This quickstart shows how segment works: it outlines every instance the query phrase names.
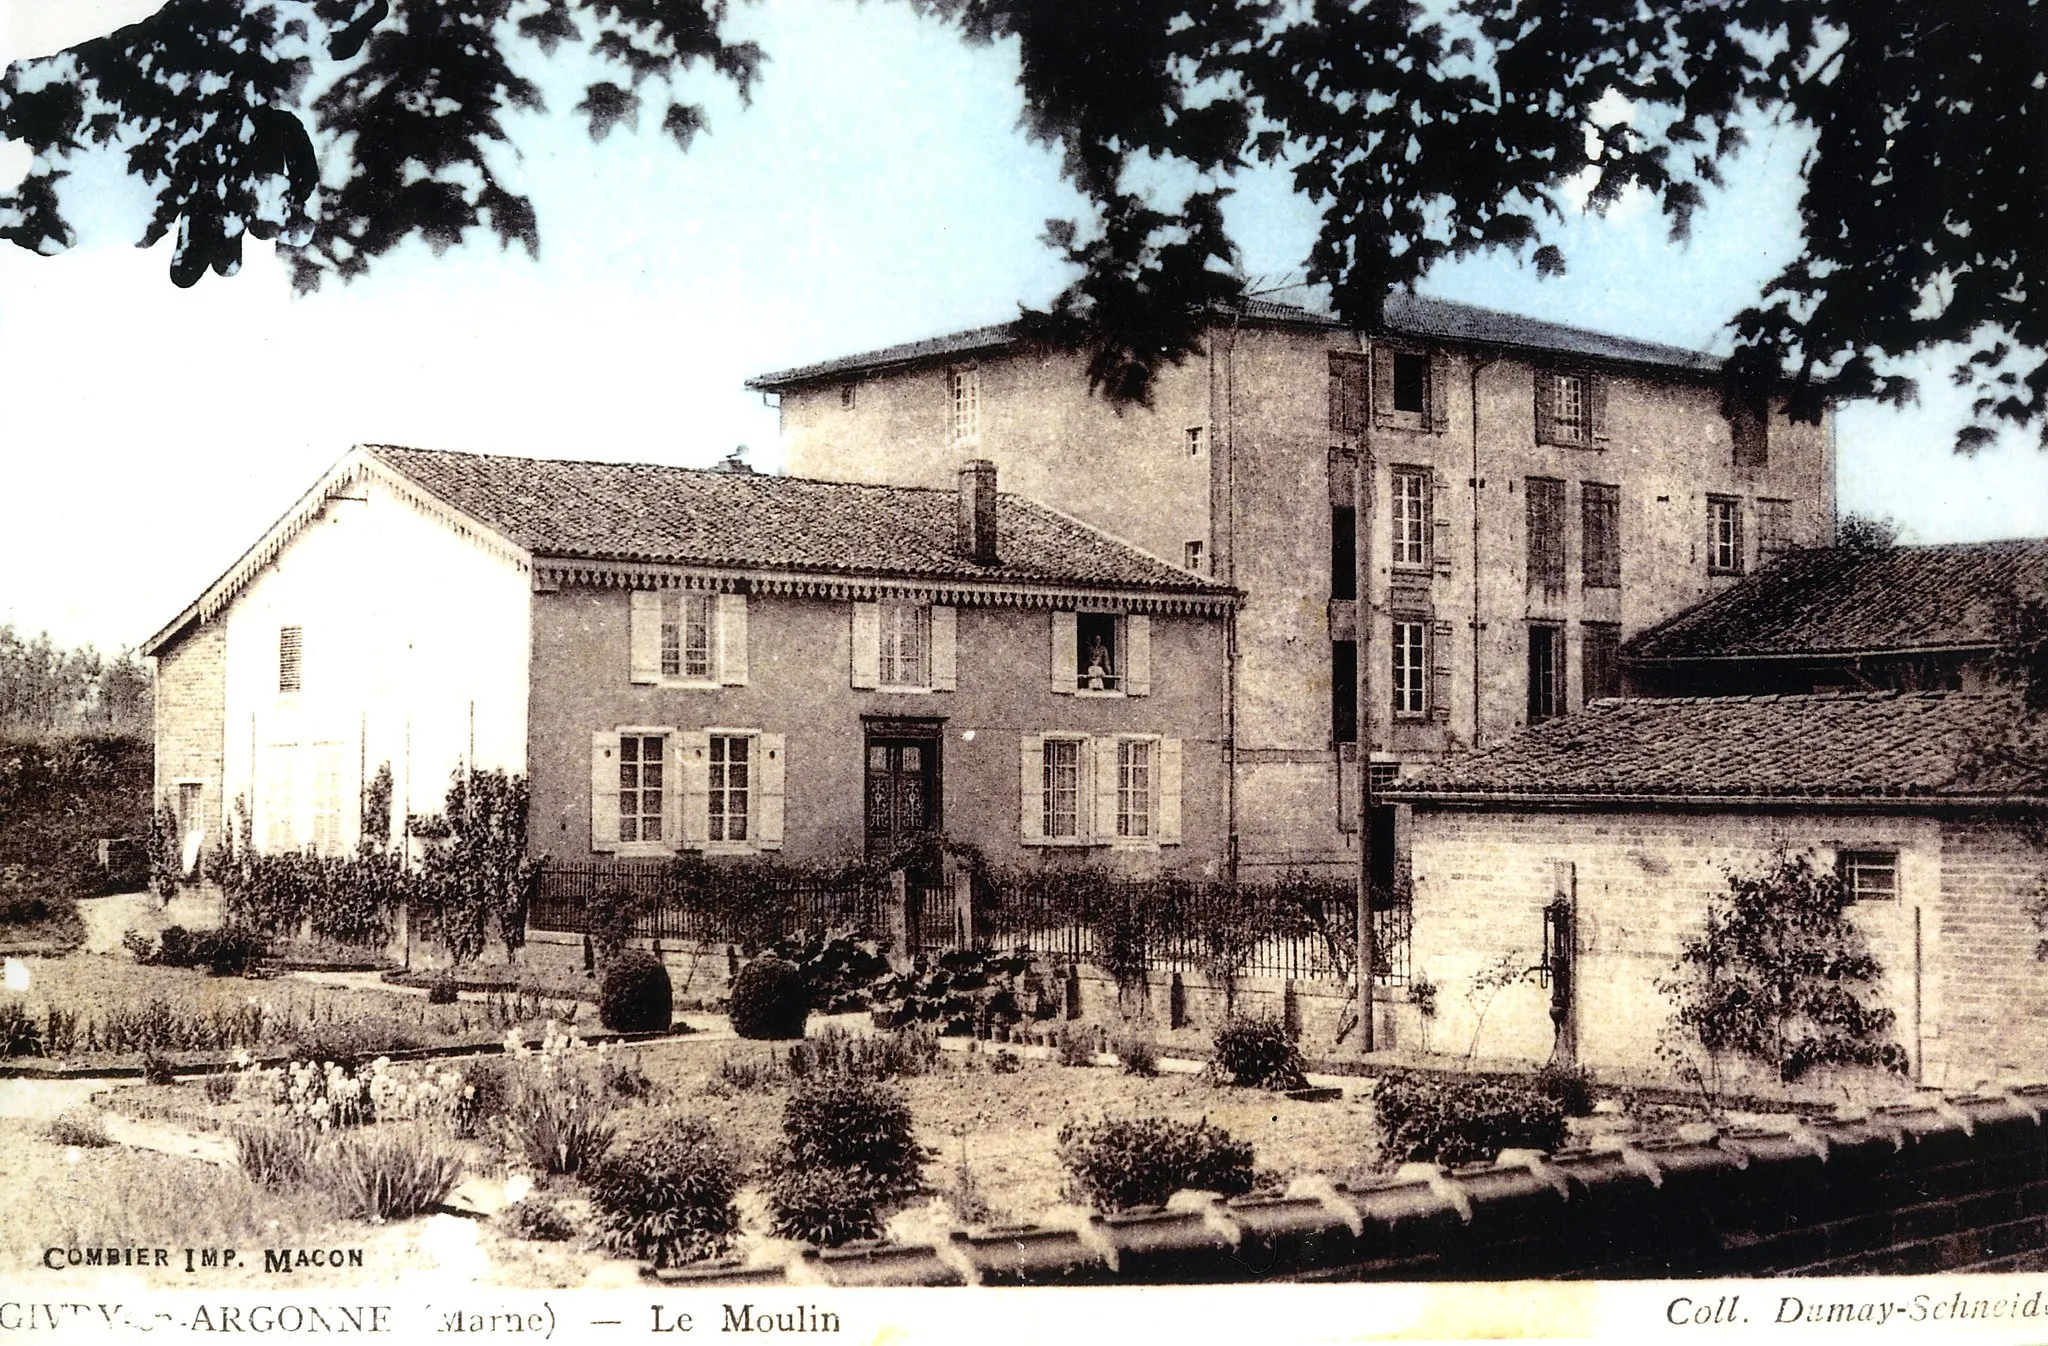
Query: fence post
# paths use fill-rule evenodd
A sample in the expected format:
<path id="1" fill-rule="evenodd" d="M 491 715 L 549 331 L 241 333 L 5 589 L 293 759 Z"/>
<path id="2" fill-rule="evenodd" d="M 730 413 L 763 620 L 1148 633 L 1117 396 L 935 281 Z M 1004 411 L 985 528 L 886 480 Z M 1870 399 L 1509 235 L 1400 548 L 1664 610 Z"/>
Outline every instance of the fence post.
<path id="1" fill-rule="evenodd" d="M 1069 1020 L 1078 1020 L 1082 1015 L 1080 983 L 1078 972 L 1078 964 L 1070 962 L 1067 968 L 1065 983 L 1065 1017 Z"/>
<path id="2" fill-rule="evenodd" d="M 1187 1020 L 1186 991 L 1181 971 L 1172 971 L 1169 992 L 1169 1026 L 1175 1030 L 1186 1026 Z"/>
<path id="3" fill-rule="evenodd" d="M 952 880 L 954 908 L 955 944 L 964 949 L 970 949 L 976 946 L 973 901 L 973 884 L 971 872 L 963 865 L 954 869 Z"/>
<path id="4" fill-rule="evenodd" d="M 906 964 L 914 952 L 908 918 L 907 874 L 899 868 L 889 874 L 889 893 L 885 915 L 890 948 Z"/>

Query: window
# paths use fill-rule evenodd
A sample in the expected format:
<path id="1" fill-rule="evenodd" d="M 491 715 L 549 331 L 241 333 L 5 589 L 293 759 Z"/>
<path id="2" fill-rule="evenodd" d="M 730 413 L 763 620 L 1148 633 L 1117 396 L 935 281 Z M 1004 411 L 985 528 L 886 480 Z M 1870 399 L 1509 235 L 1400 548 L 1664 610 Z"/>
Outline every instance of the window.
<path id="1" fill-rule="evenodd" d="M 712 677 L 713 595 L 693 592 L 668 592 L 661 595 L 661 672 L 663 677 L 702 680 Z"/>
<path id="2" fill-rule="evenodd" d="M 1898 853 L 1891 850 L 1842 851 L 1838 856 L 1837 869 L 1849 900 L 1853 902 L 1892 901 L 1898 897 Z"/>
<path id="3" fill-rule="evenodd" d="M 1184 437 L 1186 450 L 1190 457 L 1198 457 L 1203 453 L 1205 446 L 1205 426 L 1195 426 L 1186 428 Z"/>
<path id="4" fill-rule="evenodd" d="M 1114 691 L 1120 689 L 1119 662 L 1118 619 L 1115 614 L 1097 613 L 1081 613 L 1076 615 L 1076 689 L 1087 691 Z"/>
<path id="5" fill-rule="evenodd" d="M 948 388 L 950 423 L 950 443 L 955 446 L 969 445 L 978 442 L 980 433 L 979 401 L 980 383 L 978 367 L 970 365 L 948 370 Z"/>
<path id="6" fill-rule="evenodd" d="M 1540 372 L 1537 376 L 1537 442 L 1573 445 L 1591 442 L 1591 382 L 1585 375 L 1555 372 Z"/>
<path id="7" fill-rule="evenodd" d="M 1357 646 L 1355 641 L 1332 641 L 1331 707 L 1332 739 L 1333 743 L 1355 743 L 1358 739 L 1357 694 Z"/>
<path id="8" fill-rule="evenodd" d="M 879 681 L 881 685 L 895 687 L 922 687 L 929 684 L 930 609 L 927 605 L 901 602 L 880 603 Z"/>
<path id="9" fill-rule="evenodd" d="M 1727 415 L 1730 425 L 1732 444 L 1732 464 L 1739 468 L 1760 468 L 1768 465 L 1768 403 L 1764 399 L 1741 394 L 1732 394 L 1727 403 Z"/>
<path id="10" fill-rule="evenodd" d="M 1741 574 L 1743 567 L 1743 546 L 1741 501 L 1735 497 L 1708 496 L 1709 518 L 1708 573 L 1721 574 Z"/>
<path id="11" fill-rule="evenodd" d="M 1616 623 L 1584 623 L 1582 627 L 1581 700 L 1587 702 L 1621 695 L 1618 649 L 1620 642 L 1620 628 Z"/>
<path id="12" fill-rule="evenodd" d="M 278 690 L 280 694 L 297 693 L 302 690 L 302 626 L 282 626 L 279 636 Z"/>
<path id="13" fill-rule="evenodd" d="M 313 756 L 312 832 L 310 842 L 313 852 L 326 857 L 343 854 L 342 833 L 342 782 L 343 766 L 341 745 L 336 743 L 315 744 Z"/>
<path id="14" fill-rule="evenodd" d="M 1424 354 L 1397 350 L 1391 354 L 1391 408 L 1398 412 L 1425 416 L 1428 411 L 1428 386 L 1429 360 Z"/>
<path id="15" fill-rule="evenodd" d="M 1081 789 L 1080 785 L 1082 750 L 1085 743 L 1080 740 L 1047 738 L 1043 746 L 1043 835 L 1048 838 L 1076 838 L 1081 835 L 1080 824 Z"/>
<path id="16" fill-rule="evenodd" d="M 1190 540 L 1184 544 L 1184 568 L 1195 573 L 1206 573 L 1205 543 L 1199 540 Z"/>
<path id="17" fill-rule="evenodd" d="M 1333 506 L 1331 510 L 1330 591 L 1332 598 L 1347 600 L 1356 598 L 1356 511 L 1351 506 Z"/>
<path id="18" fill-rule="evenodd" d="M 1553 597 L 1562 594 L 1565 581 L 1564 483 L 1560 479 L 1526 478 L 1527 580 L 1529 587 L 1540 587 Z"/>
<path id="19" fill-rule="evenodd" d="M 1564 647 L 1562 627 L 1550 624 L 1531 624 L 1529 628 L 1528 657 L 1528 723 L 1533 726 L 1563 713 L 1563 681 Z"/>
<path id="20" fill-rule="evenodd" d="M 1122 838 L 1150 838 L 1154 833 L 1155 745 L 1151 740 L 1127 739 L 1117 741 L 1117 812 L 1116 835 Z"/>
<path id="21" fill-rule="evenodd" d="M 1582 487 L 1582 571 L 1584 588 L 1614 588 L 1620 585 L 1619 487 L 1585 482 Z"/>
<path id="22" fill-rule="evenodd" d="M 849 382 L 840 387 L 840 403 L 843 410 L 851 410 L 856 407 L 857 399 L 857 383 Z"/>
<path id="23" fill-rule="evenodd" d="M 1426 692 L 1428 672 L 1426 657 L 1428 622 L 1420 619 L 1396 618 L 1392 628 L 1392 668 L 1393 712 L 1397 718 L 1419 718 L 1427 713 Z"/>
<path id="24" fill-rule="evenodd" d="M 1395 566 L 1406 568 L 1425 568 L 1430 565 L 1431 519 L 1431 474 L 1428 470 L 1396 467 L 1392 472 L 1392 561 Z"/>
<path id="25" fill-rule="evenodd" d="M 662 842 L 664 838 L 665 779 L 666 737 L 661 735 L 643 734 L 623 734 L 619 740 L 619 841 L 623 843 Z"/>
<path id="26" fill-rule="evenodd" d="M 1759 564 L 1795 548 L 1795 544 L 1791 534 L 1791 501 L 1776 499 L 1759 499 L 1756 504 Z"/>
<path id="27" fill-rule="evenodd" d="M 182 781 L 177 784 L 175 810 L 178 822 L 178 829 L 181 837 L 202 828 L 202 783 L 195 781 Z"/>
<path id="28" fill-rule="evenodd" d="M 710 738 L 708 821 L 708 837 L 711 842 L 745 842 L 750 840 L 749 826 L 751 789 L 750 771 L 752 738 L 739 735 L 713 734 Z"/>

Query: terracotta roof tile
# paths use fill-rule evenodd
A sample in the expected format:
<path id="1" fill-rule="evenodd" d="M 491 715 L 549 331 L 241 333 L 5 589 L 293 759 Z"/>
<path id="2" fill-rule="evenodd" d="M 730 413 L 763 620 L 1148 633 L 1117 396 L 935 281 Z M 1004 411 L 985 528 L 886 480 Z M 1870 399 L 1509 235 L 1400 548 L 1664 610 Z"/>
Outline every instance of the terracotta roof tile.
<path id="1" fill-rule="evenodd" d="M 1498 745 L 1454 758 L 1386 791 L 1391 799 L 1430 799 L 1464 795 L 1666 797 L 1952 797 L 2048 793 L 2048 780 L 2020 775 L 2014 768 L 1965 768 L 1969 749 L 2003 740 L 2023 713 L 2016 693 L 1863 692 L 1819 695 L 1607 700 L 1594 702 L 1581 712 L 1546 722 Z"/>
<path id="2" fill-rule="evenodd" d="M 1016 495 L 999 494 L 997 512 L 998 564 L 979 566 L 956 549 L 958 495 L 950 490 L 830 482 L 639 463 L 605 463 L 488 456 L 369 444 L 366 451 L 437 497 L 470 515 L 538 557 L 756 568 L 900 578 L 1157 590 L 1224 597 L 1233 591 L 1146 554 L 1053 510 Z"/>

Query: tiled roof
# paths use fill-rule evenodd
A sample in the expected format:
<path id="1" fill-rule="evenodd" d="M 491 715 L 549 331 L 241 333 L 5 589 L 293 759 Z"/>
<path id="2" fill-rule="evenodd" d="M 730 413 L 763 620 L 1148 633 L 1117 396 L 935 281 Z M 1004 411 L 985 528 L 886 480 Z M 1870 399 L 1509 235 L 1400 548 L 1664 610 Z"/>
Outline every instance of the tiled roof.
<path id="1" fill-rule="evenodd" d="M 1527 797 L 1775 798 L 1972 797 L 2048 793 L 2048 781 L 2010 768 L 1968 767 L 1967 750 L 2003 740 L 2022 712 L 2016 694 L 1861 692 L 1819 695 L 1611 700 L 1594 702 L 1581 712 L 1546 722 L 1496 746 L 1456 757 L 1386 791 L 1390 798 Z"/>
<path id="2" fill-rule="evenodd" d="M 2021 594 L 2048 598 L 2048 538 L 1973 544 L 1903 547 L 1879 551 L 1816 549 L 1790 553 L 1701 603 L 1632 638 L 1622 649 L 1622 658 L 1636 662 L 1725 658 L 1791 657 L 1980 646 L 1996 641 L 2002 601 Z"/>
<path id="3" fill-rule="evenodd" d="M 604 463 L 487 456 L 374 445 L 364 450 L 434 496 L 483 523 L 535 556 L 565 559 L 667 563 L 899 578 L 1159 590 L 1214 597 L 1231 594 L 1229 587 L 1192 575 L 1021 496 L 998 494 L 996 565 L 978 565 L 956 550 L 958 495 L 950 490 L 842 483 L 635 463 Z"/>
<path id="4" fill-rule="evenodd" d="M 1703 352 L 1628 338 L 1461 303 L 1395 291 L 1382 308 L 1385 328 L 1394 335 L 1495 347 L 1570 354 L 1583 357 L 1709 373 L 1719 370 L 1720 358 Z M 773 391 L 891 367 L 1008 348 L 1021 343 L 1018 323 L 992 325 L 756 376 L 745 383 L 750 390 Z M 1342 321 L 1296 305 L 1255 298 L 1216 311 L 1219 322 L 1236 316 L 1251 321 L 1345 331 Z"/>

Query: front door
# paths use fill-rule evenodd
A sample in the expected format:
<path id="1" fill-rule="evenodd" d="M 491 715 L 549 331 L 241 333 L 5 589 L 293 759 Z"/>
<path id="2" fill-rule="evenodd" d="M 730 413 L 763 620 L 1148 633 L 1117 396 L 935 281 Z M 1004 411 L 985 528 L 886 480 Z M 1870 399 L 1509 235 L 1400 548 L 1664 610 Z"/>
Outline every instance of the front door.
<path id="1" fill-rule="evenodd" d="M 930 738 L 874 737 L 867 739 L 866 796 L 866 849 L 869 860 L 883 860 L 898 853 L 920 835 L 938 830 L 938 739 Z"/>

